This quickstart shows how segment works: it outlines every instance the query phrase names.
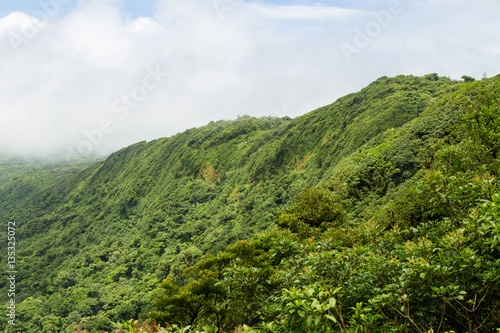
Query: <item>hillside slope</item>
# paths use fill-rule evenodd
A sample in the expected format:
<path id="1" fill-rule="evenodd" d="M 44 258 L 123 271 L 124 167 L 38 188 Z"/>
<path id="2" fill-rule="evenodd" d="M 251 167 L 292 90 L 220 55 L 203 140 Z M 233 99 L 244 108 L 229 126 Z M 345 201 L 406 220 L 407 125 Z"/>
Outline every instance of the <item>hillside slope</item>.
<path id="1" fill-rule="evenodd" d="M 181 273 L 207 252 L 216 253 L 238 239 L 247 239 L 273 225 L 277 211 L 291 203 L 304 189 L 323 183 L 337 189 L 345 188 L 345 196 L 357 195 L 361 200 L 365 195 L 383 197 L 386 191 L 412 178 L 418 170 L 417 152 L 430 138 L 443 136 L 447 128 L 459 119 L 461 110 L 454 106 L 452 95 L 462 84 L 446 78 L 399 76 L 394 78 L 380 78 L 358 93 L 348 95 L 329 105 L 294 119 L 244 117 L 231 121 L 219 121 L 160 140 L 138 143 L 113 154 L 103 162 L 98 162 L 76 175 L 63 170 L 36 174 L 35 179 L 27 173 L 0 186 L 0 219 L 17 221 L 18 290 L 18 318 L 25 332 L 73 329 L 78 323 L 95 329 L 109 329 L 109 322 L 134 317 L 145 318 L 151 306 L 151 292 L 167 276 L 182 284 L 188 281 Z M 372 158 L 363 158 L 363 147 L 380 147 L 380 156 L 391 158 L 391 168 L 386 175 L 369 174 Z M 350 208 L 351 220 L 371 214 L 364 206 Z M 346 184 L 338 182 L 338 173 L 346 175 Z M 377 179 L 387 186 L 368 186 Z M 5 289 L 7 281 L 1 281 L 0 287 Z M 394 128 L 402 128 L 396 132 L 386 131 Z M 0 255 L 7 257 L 3 247 Z M 0 329 L 5 329 L 4 317 Z"/>
<path id="2" fill-rule="evenodd" d="M 170 279 L 164 280 L 156 291 L 150 317 L 164 327 L 171 325 L 190 326 L 189 333 L 227 331 L 257 333 L 274 332 L 498 332 L 500 324 L 500 155 L 500 76 L 471 83 L 434 101 L 419 117 L 398 128 L 389 129 L 340 162 L 320 184 L 301 193 L 292 204 L 276 215 L 276 226 L 256 235 L 249 241 L 238 241 L 216 255 L 208 254 L 183 272 L 190 279 L 186 285 Z M 175 327 L 165 332 L 179 332 Z"/>

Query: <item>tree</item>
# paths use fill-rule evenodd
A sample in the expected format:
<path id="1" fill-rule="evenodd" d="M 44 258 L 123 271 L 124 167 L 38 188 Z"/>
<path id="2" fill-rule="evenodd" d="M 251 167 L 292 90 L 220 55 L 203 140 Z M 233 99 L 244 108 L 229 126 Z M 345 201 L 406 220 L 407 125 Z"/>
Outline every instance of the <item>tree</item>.
<path id="1" fill-rule="evenodd" d="M 472 82 L 476 80 L 473 77 L 465 75 L 464 74 L 461 78 L 466 82 Z"/>
<path id="2" fill-rule="evenodd" d="M 341 224 L 345 217 L 345 213 L 340 204 L 336 202 L 331 194 L 328 190 L 322 189 L 310 188 L 301 193 L 290 208 L 279 212 L 276 217 L 276 224 L 284 228 L 288 228 L 293 232 L 304 232 L 307 234 L 308 227 L 324 227 Z"/>
<path id="3" fill-rule="evenodd" d="M 428 74 L 424 76 L 425 78 L 426 79 L 430 81 L 438 81 L 439 79 L 439 77 L 437 73 L 432 73 Z"/>
<path id="4" fill-rule="evenodd" d="M 253 324 L 258 317 L 257 312 L 261 309 L 262 301 L 271 290 L 268 281 L 272 273 L 269 256 L 263 249 L 259 240 L 255 239 L 251 241 L 240 241 L 215 256 L 209 254 L 204 257 L 194 266 L 187 268 L 183 274 L 192 280 L 184 286 L 177 285 L 169 278 L 162 282 L 158 294 L 153 302 L 155 306 L 150 313 L 150 317 L 160 323 L 176 324 L 183 326 L 201 324 L 209 324 L 225 331 L 241 324 Z"/>
<path id="5" fill-rule="evenodd" d="M 201 295 L 195 295 L 192 291 L 193 287 L 192 283 L 182 288 L 175 284 L 171 278 L 168 278 L 160 284 L 161 293 L 157 295 L 153 302 L 155 307 L 150 313 L 150 317 L 161 323 L 172 323 L 179 324 L 184 326 L 189 325 L 194 325 L 203 309 L 203 304 Z"/>

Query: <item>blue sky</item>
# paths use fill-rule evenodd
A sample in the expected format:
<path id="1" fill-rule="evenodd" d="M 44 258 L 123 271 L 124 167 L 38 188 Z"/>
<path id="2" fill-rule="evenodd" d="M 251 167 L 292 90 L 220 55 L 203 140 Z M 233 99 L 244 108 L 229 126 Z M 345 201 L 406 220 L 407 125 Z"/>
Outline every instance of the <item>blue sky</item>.
<path id="1" fill-rule="evenodd" d="M 123 1 L 115 0 L 22 0 L 0 1 L 0 153 L 50 153 L 105 154 L 136 142 L 164 137 L 220 119 L 235 119 L 237 115 L 295 117 L 330 103 L 344 95 L 361 89 L 381 76 L 440 74 L 455 79 L 467 74 L 479 79 L 485 72 L 489 77 L 500 73 L 500 22 L 497 17 L 500 10 L 500 1 L 494 0 L 419 0 L 284 1 L 192 0 Z M 43 3 L 61 3 L 56 14 L 43 20 Z M 216 8 L 217 1 L 233 4 L 222 10 Z"/>
<path id="2" fill-rule="evenodd" d="M 8 0 L 0 2 L 0 17 L 5 16 L 14 11 L 20 11 L 31 15 L 35 15 L 39 12 L 42 3 L 49 3 L 50 0 Z M 355 0 L 345 1 L 325 0 L 320 2 L 316 1 L 300 0 L 274 0 L 270 1 L 255 1 L 274 5 L 313 5 L 322 4 L 332 6 L 350 8 L 356 8 L 361 7 L 366 1 Z M 127 15 L 134 17 L 147 16 L 151 16 L 154 11 L 153 9 L 157 1 L 155 0 L 123 0 L 119 2 L 122 9 Z M 74 0 L 64 0 L 59 3 L 67 3 L 64 6 L 63 13 L 67 13 L 75 7 L 78 1 Z"/>
<path id="3" fill-rule="evenodd" d="M 17 1 L 13 0 L 0 2 L 0 16 L 4 16 L 15 11 L 20 11 L 32 15 L 36 15 L 40 10 L 44 3 L 50 3 L 50 0 L 21 0 Z M 157 0 L 126 0 L 121 2 L 120 6 L 125 13 L 133 17 L 146 16 L 151 16 L 153 13 L 153 7 Z M 62 13 L 68 13 L 76 7 L 78 1 L 74 0 L 65 0 L 58 3 L 64 3 Z"/>

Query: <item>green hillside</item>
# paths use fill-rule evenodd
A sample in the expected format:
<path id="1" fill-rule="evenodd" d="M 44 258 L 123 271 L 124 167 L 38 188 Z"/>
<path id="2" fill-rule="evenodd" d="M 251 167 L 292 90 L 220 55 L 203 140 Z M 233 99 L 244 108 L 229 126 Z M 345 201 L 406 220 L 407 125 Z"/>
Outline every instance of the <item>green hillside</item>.
<path id="1" fill-rule="evenodd" d="M 71 169 L 75 172 L 81 171 L 94 162 L 99 160 L 96 158 L 88 158 L 70 162 L 68 161 L 55 158 L 47 160 L 43 160 L 39 158 L 28 158 L 14 157 L 6 155 L 0 155 L 0 186 L 17 179 L 16 178 L 25 176 L 30 173 L 36 173 L 38 174 L 49 171 L 56 173 L 61 169 L 66 169 L 67 172 Z"/>
<path id="2" fill-rule="evenodd" d="M 112 322 L 136 318 L 142 321 L 151 318 L 180 325 L 213 326 L 226 331 L 240 325 L 269 325 L 271 331 L 324 331 L 360 327 L 373 327 L 372 331 L 404 330 L 409 331 L 479 325 L 485 318 L 491 322 L 480 327 L 498 328 L 498 284 L 494 275 L 499 262 L 498 241 L 491 240 L 491 251 L 485 254 L 477 234 L 469 240 L 467 222 L 473 209 L 481 216 L 496 214 L 494 207 L 497 169 L 497 127 L 491 127 L 498 112 L 498 78 L 464 84 L 434 75 L 424 77 L 404 76 L 380 78 L 362 90 L 295 119 L 241 117 L 232 121 L 219 121 L 160 140 L 137 143 L 85 168 L 83 164 L 23 170 L 12 161 L 6 163 L 0 178 L 0 220 L 17 222 L 16 331 L 21 332 L 74 332 L 78 325 L 91 331 L 112 330 Z M 325 309 L 300 317 L 313 310 L 296 309 L 286 320 L 289 300 L 311 301 L 314 296 Z M 444 260 L 453 246 L 470 251 L 450 256 L 448 264 L 455 268 L 442 272 L 443 262 L 428 260 L 428 267 L 419 259 L 424 250 Z M 440 293 L 417 289 L 415 277 L 429 276 L 429 284 L 444 280 Z M 476 269 L 483 280 L 472 274 L 468 281 L 461 274 L 474 266 L 466 256 L 484 254 Z M 466 302 L 476 299 L 471 307 L 461 311 L 453 300 L 460 297 Z M 484 127 L 472 128 L 480 119 L 476 112 L 489 110 Z M 1 331 L 13 332 L 4 315 L 0 321 Z M 476 223 L 488 242 L 491 230 Z M 414 297 L 418 308 L 410 311 L 408 297 Z M 8 293 L 1 293 L 0 300 L 6 304 Z M 0 286 L 5 291 L 9 281 L 2 280 Z M 6 248 L 1 248 L 2 259 L 7 257 Z M 186 316 L 195 307 L 196 315 Z M 424 267 L 438 270 L 431 274 Z M 340 303 L 345 317 L 339 315 Z M 0 234 L 6 239 L 6 227 Z M 454 310 L 444 311 L 443 304 Z"/>
<path id="3" fill-rule="evenodd" d="M 192 279 L 185 285 L 166 278 L 160 287 L 149 316 L 163 325 L 170 324 L 203 328 L 204 332 L 228 331 L 237 326 L 237 332 L 494 332 L 500 331 L 500 199 L 498 179 L 500 140 L 500 76 L 463 86 L 438 98 L 417 118 L 398 128 L 388 130 L 340 162 L 319 186 L 302 192 L 292 205 L 276 214 L 276 226 L 256 235 L 251 241 L 240 241 L 215 256 L 209 254 L 183 273 Z M 129 332 L 135 330 L 127 323 Z"/>

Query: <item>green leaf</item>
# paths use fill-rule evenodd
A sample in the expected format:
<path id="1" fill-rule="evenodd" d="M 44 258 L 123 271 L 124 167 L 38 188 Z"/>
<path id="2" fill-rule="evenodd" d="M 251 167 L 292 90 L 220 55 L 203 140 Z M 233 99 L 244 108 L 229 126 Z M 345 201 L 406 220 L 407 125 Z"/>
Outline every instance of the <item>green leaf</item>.
<path id="1" fill-rule="evenodd" d="M 330 315 L 325 315 L 326 318 L 336 323 L 337 323 L 337 322 L 336 318 Z"/>
<path id="2" fill-rule="evenodd" d="M 333 308 L 335 307 L 336 303 L 336 299 L 332 298 L 330 298 L 329 301 L 329 305 Z"/>
<path id="3" fill-rule="evenodd" d="M 309 315 L 306 320 L 306 323 L 307 327 L 311 327 L 312 321 L 313 323 L 314 317 L 311 315 Z"/>

